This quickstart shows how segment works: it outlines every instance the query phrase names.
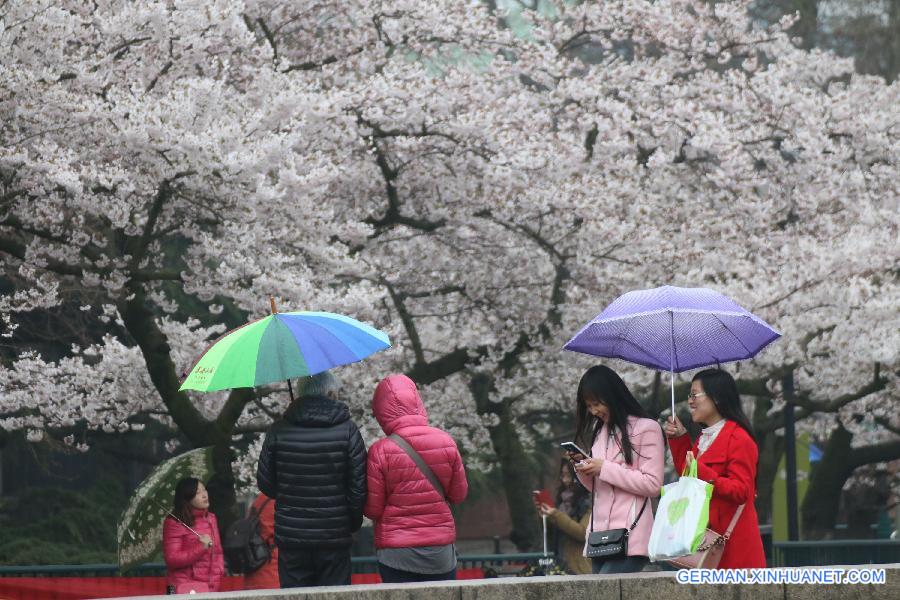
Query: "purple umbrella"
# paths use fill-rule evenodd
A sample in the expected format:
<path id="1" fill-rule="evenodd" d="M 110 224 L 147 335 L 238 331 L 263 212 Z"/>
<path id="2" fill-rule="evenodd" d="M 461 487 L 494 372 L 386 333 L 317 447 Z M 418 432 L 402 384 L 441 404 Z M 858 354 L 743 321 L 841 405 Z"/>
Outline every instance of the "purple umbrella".
<path id="1" fill-rule="evenodd" d="M 752 358 L 763 348 L 781 335 L 765 322 L 720 293 L 704 288 L 684 288 L 664 286 L 659 288 L 628 292 L 615 300 L 565 344 L 564 349 L 596 356 L 617 358 L 649 367 L 670 372 L 672 381 L 672 412 L 674 416 L 674 373 L 726 362 Z"/>

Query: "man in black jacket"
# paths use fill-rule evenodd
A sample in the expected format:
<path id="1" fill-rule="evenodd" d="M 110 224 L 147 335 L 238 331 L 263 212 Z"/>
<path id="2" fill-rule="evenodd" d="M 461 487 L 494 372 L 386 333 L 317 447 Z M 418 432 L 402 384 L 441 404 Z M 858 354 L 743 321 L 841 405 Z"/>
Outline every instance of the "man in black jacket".
<path id="1" fill-rule="evenodd" d="M 278 568 L 282 588 L 350 584 L 352 534 L 361 527 L 366 496 L 366 448 L 358 429 L 351 420 L 346 404 L 336 401 L 339 385 L 337 379 L 327 371 L 308 378 L 298 399 L 268 431 L 259 458 L 257 481 L 260 492 L 276 500 L 275 523 L 275 540 L 279 551 Z"/>

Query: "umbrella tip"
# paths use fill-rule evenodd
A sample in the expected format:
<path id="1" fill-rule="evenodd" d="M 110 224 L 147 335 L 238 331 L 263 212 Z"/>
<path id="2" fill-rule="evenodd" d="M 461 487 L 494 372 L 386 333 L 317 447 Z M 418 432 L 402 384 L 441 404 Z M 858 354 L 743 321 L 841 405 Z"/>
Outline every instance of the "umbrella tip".
<path id="1" fill-rule="evenodd" d="M 276 314 L 277 310 L 275 301 L 274 297 L 270 297 L 270 301 L 271 311 L 272 314 Z"/>

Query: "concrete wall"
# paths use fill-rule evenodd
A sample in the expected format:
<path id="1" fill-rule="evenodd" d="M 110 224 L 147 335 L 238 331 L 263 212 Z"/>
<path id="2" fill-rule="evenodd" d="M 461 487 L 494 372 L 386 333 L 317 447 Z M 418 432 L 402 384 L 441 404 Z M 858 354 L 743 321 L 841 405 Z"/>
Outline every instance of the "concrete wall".
<path id="1" fill-rule="evenodd" d="M 639 573 L 626 575 L 514 578 L 442 582 L 422 584 L 363 585 L 340 587 L 235 592 L 193 595 L 192 600 L 217 599 L 249 600 L 259 598 L 266 600 L 900 600 L 900 565 L 866 565 L 858 568 L 885 568 L 887 577 L 884 585 L 693 585 L 677 583 L 674 572 Z M 162 599 L 166 596 L 145 597 L 140 600 Z"/>

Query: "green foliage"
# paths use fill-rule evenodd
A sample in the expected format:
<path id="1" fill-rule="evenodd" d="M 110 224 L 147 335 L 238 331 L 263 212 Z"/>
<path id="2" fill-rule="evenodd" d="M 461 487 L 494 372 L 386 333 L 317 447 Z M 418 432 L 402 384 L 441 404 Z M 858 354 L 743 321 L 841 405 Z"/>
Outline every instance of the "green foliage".
<path id="1" fill-rule="evenodd" d="M 31 488 L 10 499 L 3 499 L 0 505 L 0 530 L 3 534 L 0 544 L 0 564 L 13 565 L 116 563 L 116 523 L 127 501 L 127 496 L 121 483 L 107 476 L 99 480 L 87 490 L 81 492 L 46 488 Z"/>

